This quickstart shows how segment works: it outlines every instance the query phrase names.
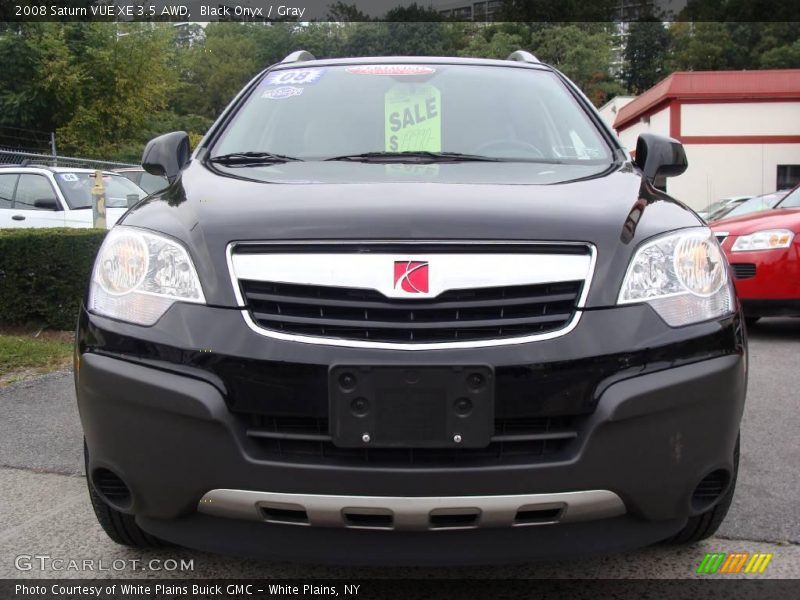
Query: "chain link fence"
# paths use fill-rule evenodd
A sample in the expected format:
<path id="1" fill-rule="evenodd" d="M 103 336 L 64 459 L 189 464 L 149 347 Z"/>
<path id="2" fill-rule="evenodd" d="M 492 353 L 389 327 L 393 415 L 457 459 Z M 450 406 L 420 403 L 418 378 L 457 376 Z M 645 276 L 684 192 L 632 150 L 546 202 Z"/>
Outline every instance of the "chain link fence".
<path id="1" fill-rule="evenodd" d="M 63 167 L 86 168 L 108 170 L 119 168 L 139 166 L 134 164 L 121 162 L 74 157 L 69 157 L 25 151 L 13 148 L 0 146 L 0 166 L 9 165 L 20 165 L 25 164 L 39 166 L 54 166 Z"/>

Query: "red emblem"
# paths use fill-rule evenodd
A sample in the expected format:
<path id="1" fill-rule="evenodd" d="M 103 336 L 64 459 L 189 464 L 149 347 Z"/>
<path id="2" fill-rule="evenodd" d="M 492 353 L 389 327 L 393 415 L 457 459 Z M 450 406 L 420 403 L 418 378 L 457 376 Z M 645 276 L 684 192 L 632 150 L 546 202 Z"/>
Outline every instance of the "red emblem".
<path id="1" fill-rule="evenodd" d="M 395 261 L 394 266 L 394 289 L 399 288 L 408 293 L 428 293 L 429 289 L 429 263 L 422 261 Z"/>

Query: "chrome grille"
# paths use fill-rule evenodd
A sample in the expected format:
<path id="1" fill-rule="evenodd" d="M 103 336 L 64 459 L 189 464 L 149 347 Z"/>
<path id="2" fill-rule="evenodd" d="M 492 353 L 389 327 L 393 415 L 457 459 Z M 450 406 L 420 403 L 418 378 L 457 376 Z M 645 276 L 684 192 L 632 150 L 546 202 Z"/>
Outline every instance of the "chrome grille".
<path id="1" fill-rule="evenodd" d="M 577 326 L 595 268 L 596 249 L 590 244 L 574 242 L 402 241 L 381 241 L 318 241 L 234 242 L 228 245 L 227 258 L 235 295 L 249 328 L 262 335 L 285 340 L 336 346 L 414 350 L 486 347 L 545 340 L 564 335 Z M 415 277 L 413 286 L 409 280 L 411 264 L 424 275 Z"/>

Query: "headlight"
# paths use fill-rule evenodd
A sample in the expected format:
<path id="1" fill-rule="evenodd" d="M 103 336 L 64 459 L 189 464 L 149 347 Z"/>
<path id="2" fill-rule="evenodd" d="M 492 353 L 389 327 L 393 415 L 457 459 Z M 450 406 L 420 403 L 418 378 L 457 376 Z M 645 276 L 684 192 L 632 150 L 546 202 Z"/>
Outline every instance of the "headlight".
<path id="1" fill-rule="evenodd" d="M 658 237 L 643 244 L 636 252 L 627 271 L 618 300 L 618 304 L 625 304 L 645 302 L 651 305 L 670 326 L 677 327 L 718 317 L 731 313 L 734 309 L 733 293 L 725 260 L 711 232 L 705 228 L 697 228 Z"/>
<path id="2" fill-rule="evenodd" d="M 185 249 L 177 242 L 162 236 L 119 225 L 111 230 L 102 244 L 95 262 L 89 292 L 89 310 L 98 314 L 143 325 L 153 325 L 174 302 L 206 303 L 195 268 Z"/>
<path id="3" fill-rule="evenodd" d="M 732 252 L 750 251 L 767 250 L 785 248 L 790 246 L 794 237 L 794 233 L 790 230 L 782 229 L 777 229 L 773 230 L 766 230 L 757 232 L 737 238 L 732 247 Z"/>

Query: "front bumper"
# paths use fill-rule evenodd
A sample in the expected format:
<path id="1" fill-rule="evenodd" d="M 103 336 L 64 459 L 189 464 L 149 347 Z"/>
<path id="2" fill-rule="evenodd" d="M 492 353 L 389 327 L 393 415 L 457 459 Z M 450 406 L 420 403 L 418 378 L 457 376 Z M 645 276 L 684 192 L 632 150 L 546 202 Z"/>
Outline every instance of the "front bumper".
<path id="1" fill-rule="evenodd" d="M 624 549 L 653 542 L 677 532 L 693 512 L 691 498 L 697 483 L 713 470 L 731 470 L 746 386 L 744 343 L 738 316 L 681 329 L 668 329 L 646 305 L 586 312 L 575 331 L 560 339 L 503 348 L 422 353 L 326 348 L 263 338 L 245 328 L 237 311 L 176 304 L 157 327 L 146 330 L 83 313 L 79 330 L 79 368 L 76 373 L 77 395 L 90 458 L 88 473 L 104 467 L 119 475 L 131 489 L 132 501 L 126 508 L 146 530 L 165 539 L 196 548 L 276 558 L 390 563 L 503 561 Z M 315 377 L 331 364 L 408 364 L 410 360 L 436 364 L 475 364 L 476 360 L 496 367 L 499 398 L 506 397 L 507 408 L 526 402 L 543 416 L 575 411 L 576 439 L 555 454 L 536 460 L 462 462 L 451 464 L 390 464 L 264 454 L 248 435 L 241 413 L 241 393 L 232 391 L 230 363 L 271 373 L 271 368 L 294 379 L 280 383 L 302 389 L 310 411 L 316 405 L 307 397 L 326 393 Z M 258 507 L 270 501 L 257 493 L 280 494 L 289 499 L 345 496 L 348 500 L 327 515 L 342 511 L 353 497 L 380 499 L 360 502 L 381 512 L 387 499 L 415 498 L 424 507 L 410 518 L 415 526 L 388 531 L 351 527 L 344 521 L 305 527 L 259 520 Z M 489 516 L 500 497 L 524 496 L 513 509 L 532 504 L 560 506 L 563 511 L 536 527 L 515 527 L 511 516 L 504 523 L 476 521 L 465 530 L 419 531 L 427 500 L 451 498 L 455 508 L 478 508 Z M 570 519 L 569 493 L 607 492 L 620 500 L 622 508 L 590 510 L 588 519 Z M 213 490 L 234 490 L 245 496 L 244 512 L 206 509 L 202 500 L 215 499 Z M 535 382 L 531 373 L 561 381 L 559 390 L 519 392 Z M 591 386 L 566 385 L 571 373 Z"/>

